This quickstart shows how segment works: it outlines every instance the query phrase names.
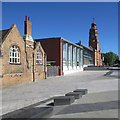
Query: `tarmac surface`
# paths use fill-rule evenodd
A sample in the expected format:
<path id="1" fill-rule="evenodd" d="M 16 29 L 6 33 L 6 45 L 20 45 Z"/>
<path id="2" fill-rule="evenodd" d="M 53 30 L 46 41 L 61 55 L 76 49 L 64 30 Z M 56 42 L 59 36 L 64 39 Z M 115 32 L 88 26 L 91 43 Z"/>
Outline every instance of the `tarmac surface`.
<path id="1" fill-rule="evenodd" d="M 76 100 L 74 103 L 69 106 L 60 106 L 54 107 L 53 114 L 51 118 L 80 118 L 93 118 L 97 117 L 97 118 L 101 117 L 106 118 L 118 118 L 118 71 L 114 71 L 110 74 L 105 74 L 110 71 L 80 71 L 82 72 L 78 72 L 64 76 L 58 77 L 53 77 L 43 80 L 39 80 L 33 83 L 33 82 L 28 83 L 15 86 L 7 88 L 3 88 L 2 91 L 2 105 L 1 109 L 2 111 L 2 115 L 10 112 L 18 110 L 18 109 L 26 107 L 39 102 L 43 100 L 48 99 L 55 96 L 60 96 L 77 89 L 81 89 L 83 88 L 88 89 L 88 94 L 87 94 L 80 99 Z M 47 105 L 42 105 L 45 106 Z"/>

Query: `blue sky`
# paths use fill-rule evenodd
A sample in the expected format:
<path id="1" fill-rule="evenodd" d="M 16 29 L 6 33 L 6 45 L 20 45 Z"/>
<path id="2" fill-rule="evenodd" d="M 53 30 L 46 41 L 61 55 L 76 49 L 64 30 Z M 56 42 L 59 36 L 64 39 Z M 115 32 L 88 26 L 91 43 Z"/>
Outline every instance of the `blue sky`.
<path id="1" fill-rule="evenodd" d="M 89 35 L 89 30 L 93 21 L 93 17 L 95 18 L 95 22 L 96 22 L 99 34 L 98 35 L 100 48 L 102 52 L 106 53 L 111 51 L 117 54 L 118 54 L 118 3 L 112 2 L 55 2 L 25 2 L 12 2 L 4 3 L 3 1 L 2 6 L 2 29 L 9 29 L 12 24 L 16 24 L 22 36 L 24 35 L 24 24 L 25 16 L 27 16 L 31 17 L 32 27 L 32 35 L 34 39 L 40 38 L 53 37 L 62 37 L 74 43 L 78 42 L 80 39 L 82 42 L 82 44 L 88 47 Z"/>

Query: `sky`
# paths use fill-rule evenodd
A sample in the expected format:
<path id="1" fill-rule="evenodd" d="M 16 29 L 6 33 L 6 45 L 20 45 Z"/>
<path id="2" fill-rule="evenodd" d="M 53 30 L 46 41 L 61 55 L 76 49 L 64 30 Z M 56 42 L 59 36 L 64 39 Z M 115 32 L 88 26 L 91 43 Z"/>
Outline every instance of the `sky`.
<path id="1" fill-rule="evenodd" d="M 2 29 L 6 29 L 10 28 L 12 24 L 16 24 L 22 36 L 24 35 L 24 24 L 25 16 L 29 16 L 31 18 L 32 26 L 32 37 L 35 39 L 41 38 L 56 37 L 62 37 L 69 41 L 70 41 L 74 43 L 80 42 L 78 41 L 81 40 L 82 44 L 88 47 L 89 39 L 89 30 L 93 21 L 93 17 L 95 22 L 97 26 L 98 30 L 99 48 L 100 48 L 102 53 L 113 52 L 117 54 L 118 54 L 118 3 L 116 2 L 3 2 L 2 5 Z"/>

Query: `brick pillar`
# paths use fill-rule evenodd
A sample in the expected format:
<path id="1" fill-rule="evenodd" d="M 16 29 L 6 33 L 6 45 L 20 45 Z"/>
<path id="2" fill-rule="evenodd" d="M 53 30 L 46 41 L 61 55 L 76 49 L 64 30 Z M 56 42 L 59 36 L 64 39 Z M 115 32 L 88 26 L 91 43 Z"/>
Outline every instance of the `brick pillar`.
<path id="1" fill-rule="evenodd" d="M 60 76 L 63 75 L 63 52 L 62 43 L 62 39 L 60 39 L 60 61 L 59 74 Z"/>

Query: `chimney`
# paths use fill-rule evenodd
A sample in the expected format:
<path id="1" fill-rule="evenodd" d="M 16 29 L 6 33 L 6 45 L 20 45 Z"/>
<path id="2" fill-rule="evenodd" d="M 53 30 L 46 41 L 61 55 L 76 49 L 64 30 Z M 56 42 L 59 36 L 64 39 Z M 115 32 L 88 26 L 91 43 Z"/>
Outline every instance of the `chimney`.
<path id="1" fill-rule="evenodd" d="M 30 21 L 30 17 L 28 17 L 28 21 Z"/>
<path id="2" fill-rule="evenodd" d="M 24 34 L 31 35 L 31 24 L 30 17 L 26 16 L 26 18 L 24 22 Z"/>

